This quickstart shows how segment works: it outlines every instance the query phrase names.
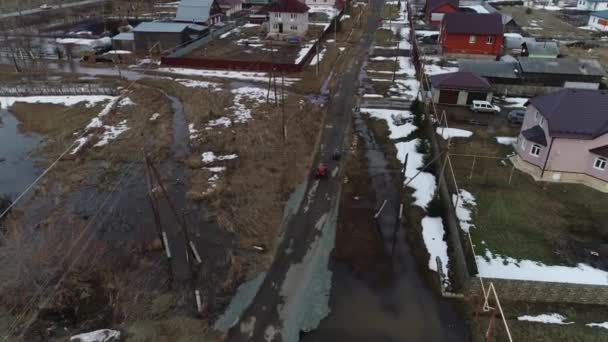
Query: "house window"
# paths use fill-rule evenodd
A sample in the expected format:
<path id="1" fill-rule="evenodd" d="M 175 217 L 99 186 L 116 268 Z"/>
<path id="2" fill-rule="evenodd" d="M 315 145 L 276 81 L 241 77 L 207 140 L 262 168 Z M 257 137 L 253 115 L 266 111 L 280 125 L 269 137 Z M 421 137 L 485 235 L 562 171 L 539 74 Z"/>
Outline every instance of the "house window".
<path id="1" fill-rule="evenodd" d="M 539 120 L 541 117 L 540 113 L 537 111 L 535 114 L 535 121 L 539 121 Z"/>
<path id="2" fill-rule="evenodd" d="M 540 118 L 539 125 L 542 126 L 544 122 L 544 117 L 541 116 Z"/>
<path id="3" fill-rule="evenodd" d="M 291 12 L 290 17 L 292 20 L 296 18 L 297 14 L 296 13 L 292 13 Z"/>
<path id="4" fill-rule="evenodd" d="M 493 44 L 494 40 L 494 37 L 492 36 L 488 36 L 487 39 L 487 44 Z"/>
<path id="5" fill-rule="evenodd" d="M 469 38 L 469 42 L 470 44 L 474 44 L 476 41 L 476 36 L 472 35 Z"/>
<path id="6" fill-rule="evenodd" d="M 293 25 L 290 27 L 292 31 L 297 31 L 298 30 L 298 26 L 297 25 Z"/>
<path id="7" fill-rule="evenodd" d="M 278 29 L 279 27 L 279 25 L 277 24 L 273 24 L 273 29 Z"/>
<path id="8" fill-rule="evenodd" d="M 280 18 L 280 13 L 276 13 L 274 14 L 275 18 Z"/>
<path id="9" fill-rule="evenodd" d="M 594 162 L 594 168 L 598 170 L 604 171 L 606 168 L 608 161 L 606 158 L 598 157 L 597 157 Z"/>
<path id="10" fill-rule="evenodd" d="M 531 149 L 530 151 L 530 155 L 535 156 L 533 157 L 538 157 L 540 155 L 541 147 L 540 145 L 536 144 L 534 144 Z"/>

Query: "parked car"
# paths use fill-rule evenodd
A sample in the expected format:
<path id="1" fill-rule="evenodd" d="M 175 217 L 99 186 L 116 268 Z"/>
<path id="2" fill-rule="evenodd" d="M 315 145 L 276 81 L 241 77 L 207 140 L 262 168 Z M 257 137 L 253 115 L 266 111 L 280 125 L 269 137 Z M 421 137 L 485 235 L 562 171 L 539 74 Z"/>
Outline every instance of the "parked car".
<path id="1" fill-rule="evenodd" d="M 500 107 L 493 104 L 487 101 L 478 100 L 474 100 L 471 105 L 470 109 L 475 112 L 497 113 L 501 111 Z"/>
<path id="2" fill-rule="evenodd" d="M 316 178 L 323 178 L 326 176 L 327 172 L 327 167 L 326 165 L 321 163 L 321 164 L 318 165 L 315 171 L 315 174 Z"/>
<path id="3" fill-rule="evenodd" d="M 518 123 L 523 123 L 524 118 L 525 114 L 525 110 L 523 109 L 517 109 L 510 111 L 507 116 L 507 120 L 511 123 L 517 124 Z"/>

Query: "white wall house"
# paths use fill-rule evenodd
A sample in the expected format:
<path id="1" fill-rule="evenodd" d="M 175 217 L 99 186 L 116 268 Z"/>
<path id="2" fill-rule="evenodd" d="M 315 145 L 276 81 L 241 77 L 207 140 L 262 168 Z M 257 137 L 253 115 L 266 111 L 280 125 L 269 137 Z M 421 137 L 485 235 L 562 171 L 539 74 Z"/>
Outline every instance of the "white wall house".
<path id="1" fill-rule="evenodd" d="M 296 0 L 282 0 L 269 6 L 268 10 L 269 16 L 269 35 L 273 35 L 279 38 L 290 36 L 302 36 L 308 31 L 308 13 L 309 7 L 305 4 Z"/>
<path id="2" fill-rule="evenodd" d="M 577 5 L 577 9 L 591 11 L 597 11 L 604 10 L 608 9 L 608 0 L 578 0 Z"/>
<path id="3" fill-rule="evenodd" d="M 269 12 L 270 19 L 269 20 L 269 32 L 272 34 L 297 35 L 303 35 L 307 32 L 308 28 L 308 13 L 280 12 Z"/>
<path id="4" fill-rule="evenodd" d="M 241 0 L 218 0 L 218 3 L 222 11 L 226 16 L 226 17 L 231 18 L 235 14 L 242 11 L 242 4 Z"/>
<path id="5" fill-rule="evenodd" d="M 601 31 L 608 31 L 608 10 L 603 10 L 605 11 L 600 11 L 591 13 L 589 18 L 588 25 L 589 27 L 594 28 Z"/>

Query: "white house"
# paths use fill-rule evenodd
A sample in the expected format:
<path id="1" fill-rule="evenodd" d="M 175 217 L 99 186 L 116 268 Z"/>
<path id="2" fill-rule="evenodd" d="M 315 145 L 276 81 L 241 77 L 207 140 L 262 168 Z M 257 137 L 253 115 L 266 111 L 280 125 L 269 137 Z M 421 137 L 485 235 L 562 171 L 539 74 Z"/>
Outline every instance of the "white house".
<path id="1" fill-rule="evenodd" d="M 605 11 L 599 11 L 591 13 L 590 16 L 588 23 L 588 26 L 597 29 L 601 31 L 608 31 L 608 10 L 603 10 Z"/>
<path id="2" fill-rule="evenodd" d="M 577 5 L 577 9 L 591 11 L 597 11 L 604 10 L 608 9 L 608 0 L 578 0 Z"/>
<path id="3" fill-rule="evenodd" d="M 269 15 L 269 35 L 274 36 L 279 39 L 291 36 L 302 36 L 308 31 L 308 13 L 309 7 L 305 4 L 297 0 L 280 0 L 272 4 L 267 7 Z"/>

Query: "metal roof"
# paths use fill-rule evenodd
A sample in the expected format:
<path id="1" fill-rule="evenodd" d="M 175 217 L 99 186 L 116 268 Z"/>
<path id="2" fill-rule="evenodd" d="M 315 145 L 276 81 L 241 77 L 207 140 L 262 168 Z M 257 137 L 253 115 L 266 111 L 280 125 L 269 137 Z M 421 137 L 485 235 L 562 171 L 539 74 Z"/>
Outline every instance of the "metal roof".
<path id="1" fill-rule="evenodd" d="M 270 4 L 266 8 L 268 12 L 299 13 L 308 13 L 309 8 L 306 4 L 297 0 L 280 0 Z"/>
<path id="2" fill-rule="evenodd" d="M 590 15 L 592 16 L 601 18 L 606 19 L 608 19 L 608 10 L 602 10 L 604 11 L 600 11 L 592 12 Z"/>
<path id="3" fill-rule="evenodd" d="M 574 138 L 593 139 L 604 134 L 608 133 L 608 117 L 606 114 L 608 111 L 608 91 L 604 90 L 570 89 L 562 89 L 556 92 L 531 99 L 530 103 L 547 119 L 550 135 L 563 137 Z"/>
<path id="4" fill-rule="evenodd" d="M 201 22 L 205 22 L 209 19 L 211 8 L 213 4 L 213 0 L 181 0 L 177 10 L 175 21 Z"/>
<path id="5" fill-rule="evenodd" d="M 134 34 L 131 32 L 122 32 L 111 38 L 114 40 L 116 40 L 129 41 L 134 40 Z"/>
<path id="6" fill-rule="evenodd" d="M 136 26 L 133 30 L 133 32 L 157 32 L 177 33 L 182 32 L 186 30 L 189 24 L 182 23 L 162 22 L 143 22 Z"/>
<path id="7" fill-rule="evenodd" d="M 431 76 L 430 81 L 433 87 L 439 89 L 451 89 L 477 91 L 492 91 L 492 87 L 488 81 L 484 78 L 476 75 L 470 72 L 463 72 L 459 71 L 459 72 L 448 73 Z"/>
<path id="8" fill-rule="evenodd" d="M 608 157 L 608 145 L 603 145 L 605 146 L 602 146 L 595 148 L 589 150 L 590 152 L 604 157 Z"/>
<path id="9" fill-rule="evenodd" d="M 527 48 L 529 55 L 540 56 L 548 56 L 557 57 L 560 53 L 558 45 L 556 42 L 541 42 L 533 41 L 535 42 L 528 41 L 524 41 L 522 45 L 522 49 Z"/>
<path id="10" fill-rule="evenodd" d="M 547 60 L 530 58 L 520 58 L 519 62 L 521 69 L 524 73 L 542 73 L 546 74 L 579 75 L 601 76 L 605 76 L 606 74 L 600 63 L 596 60 L 586 59 L 566 59 L 564 58 Z"/>
<path id="11" fill-rule="evenodd" d="M 491 35 L 503 35 L 503 28 L 502 17 L 499 13 L 484 14 L 465 12 L 455 12 L 453 13 L 446 13 L 442 20 L 442 25 L 447 33 L 456 34 L 468 34 Z"/>
<path id="12" fill-rule="evenodd" d="M 470 59 L 463 59 L 458 61 L 459 71 L 471 72 L 479 76 L 495 78 L 499 78 L 516 79 L 520 77 L 521 71 L 517 62 L 509 62 L 488 60 Z"/>
<path id="13" fill-rule="evenodd" d="M 547 140 L 543 128 L 538 125 L 535 126 L 521 132 L 524 137 L 528 140 L 546 147 L 547 145 Z"/>
<path id="14" fill-rule="evenodd" d="M 444 4 L 449 4 L 456 8 L 459 8 L 459 0 L 427 0 L 425 6 L 426 10 L 430 12 L 434 10 L 438 7 Z"/>

